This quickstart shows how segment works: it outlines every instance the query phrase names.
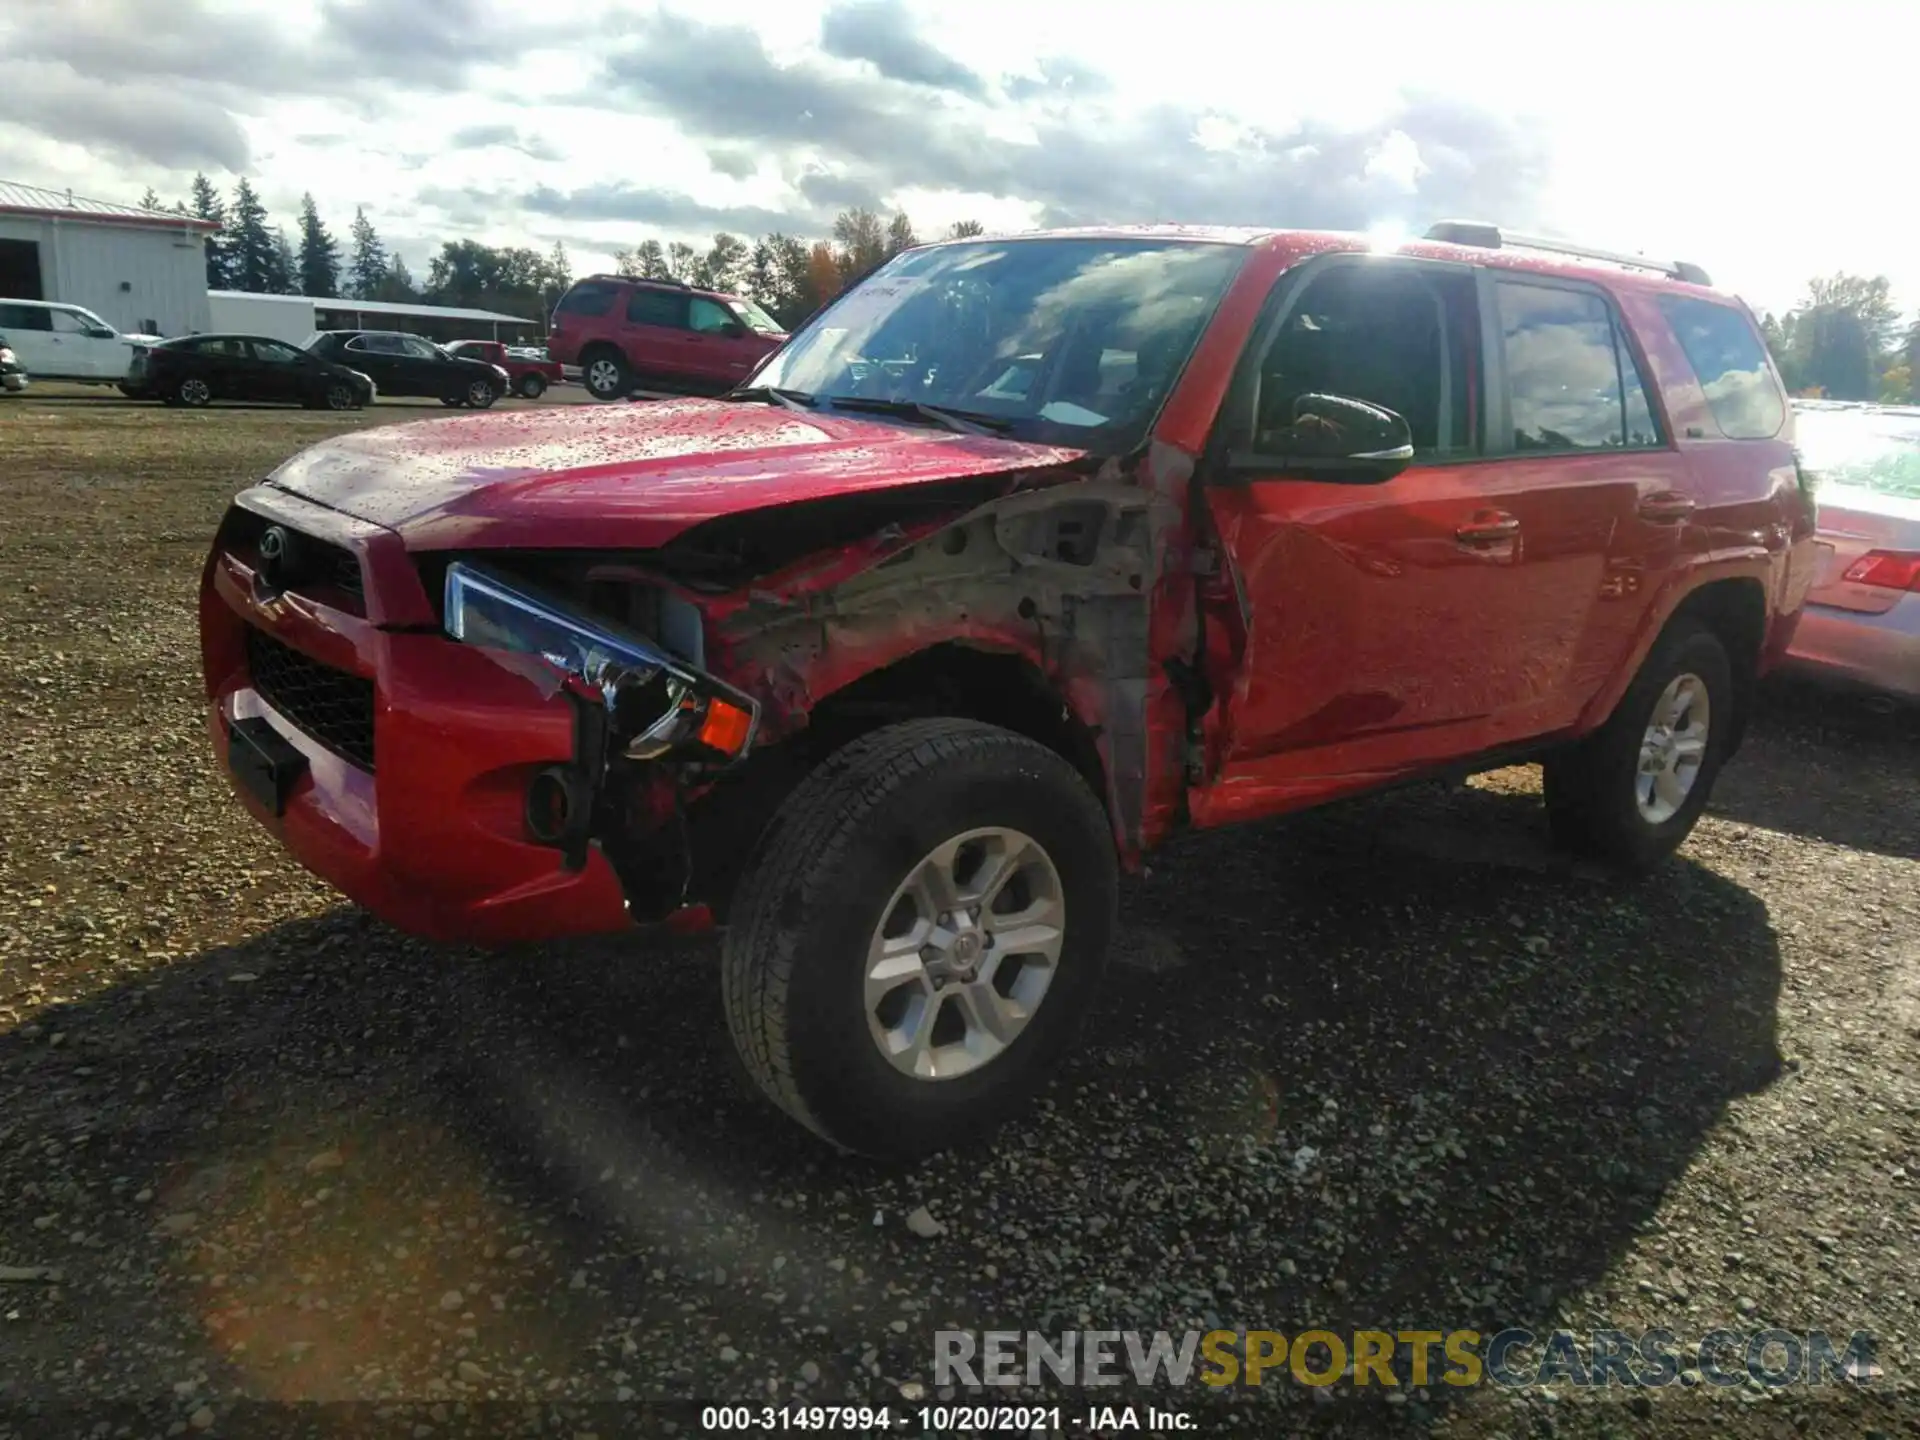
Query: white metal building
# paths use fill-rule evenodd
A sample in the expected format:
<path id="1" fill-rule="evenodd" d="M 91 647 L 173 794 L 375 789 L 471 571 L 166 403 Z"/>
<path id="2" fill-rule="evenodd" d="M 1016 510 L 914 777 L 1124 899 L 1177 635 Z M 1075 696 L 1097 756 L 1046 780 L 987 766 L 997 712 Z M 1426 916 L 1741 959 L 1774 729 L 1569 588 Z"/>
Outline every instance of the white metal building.
<path id="1" fill-rule="evenodd" d="M 210 321 L 203 240 L 217 225 L 172 213 L 85 199 L 71 194 L 0 180 L 0 298 L 55 301 L 87 307 L 124 332 L 178 336 L 208 329 Z"/>
<path id="2" fill-rule="evenodd" d="M 503 327 L 535 328 L 535 321 L 496 312 L 411 302 L 387 302 L 326 297 L 292 296 L 221 290 L 209 292 L 212 331 L 270 336 L 298 345 L 319 330 L 386 329 L 416 333 L 441 341 L 459 338 L 500 339 Z M 515 330 L 509 328 L 506 338 L 511 339 Z"/>

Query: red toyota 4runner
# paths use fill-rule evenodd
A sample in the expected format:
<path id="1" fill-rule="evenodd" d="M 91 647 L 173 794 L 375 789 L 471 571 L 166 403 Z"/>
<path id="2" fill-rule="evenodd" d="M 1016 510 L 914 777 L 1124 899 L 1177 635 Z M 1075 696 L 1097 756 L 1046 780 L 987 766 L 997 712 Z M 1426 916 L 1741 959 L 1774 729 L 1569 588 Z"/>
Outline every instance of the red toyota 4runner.
<path id="1" fill-rule="evenodd" d="M 394 925 L 428 937 L 494 943 L 613 931 L 656 919 L 723 921 L 725 1017 L 750 1072 L 784 1110 L 840 1147 L 887 1156 L 926 1150 L 993 1122 L 1037 1087 L 1095 992 L 1115 919 L 1116 874 L 1181 829 L 1273 815 L 1414 777 L 1541 759 L 1553 832 L 1564 845 L 1635 870 L 1681 845 L 1740 738 L 1755 680 L 1784 650 L 1811 577 L 1813 509 L 1797 468 L 1783 389 L 1746 309 L 1689 265 L 1656 266 L 1454 223 L 1389 253 L 1355 236 L 1175 228 L 1093 230 L 950 242 L 907 251 L 812 319 L 744 390 L 719 400 L 465 416 L 357 431 L 315 446 L 236 498 L 206 563 L 200 620 L 213 741 L 244 803 L 303 864 Z"/>
<path id="2" fill-rule="evenodd" d="M 619 400 L 638 388 L 711 393 L 733 389 L 788 338 L 779 323 L 749 299 L 690 287 L 680 282 L 601 274 L 578 281 L 558 303 L 551 318 L 548 352 L 555 361 L 579 367 L 583 384 L 594 399 Z"/>

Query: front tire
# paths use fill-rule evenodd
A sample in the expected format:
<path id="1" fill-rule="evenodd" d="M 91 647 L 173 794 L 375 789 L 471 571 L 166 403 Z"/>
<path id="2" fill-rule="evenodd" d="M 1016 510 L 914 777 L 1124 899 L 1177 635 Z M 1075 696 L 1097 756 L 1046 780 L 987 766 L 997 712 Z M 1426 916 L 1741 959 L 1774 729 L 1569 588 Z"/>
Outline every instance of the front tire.
<path id="1" fill-rule="evenodd" d="M 1543 765 L 1545 796 L 1553 838 L 1564 847 L 1637 874 L 1651 870 L 1681 846 L 1704 810 L 1734 734 L 1736 697 L 1731 663 L 1722 640 L 1704 624 L 1684 619 L 1662 634 L 1609 720 L 1589 738 Z"/>
<path id="2" fill-rule="evenodd" d="M 547 384 L 545 377 L 538 374 L 528 374 L 521 379 L 519 393 L 522 398 L 529 400 L 537 400 L 544 394 Z"/>
<path id="3" fill-rule="evenodd" d="M 491 407 L 499 396 L 490 382 L 482 379 L 470 382 L 464 395 L 465 403 L 470 407 L 481 411 Z"/>
<path id="4" fill-rule="evenodd" d="M 869 734 L 830 756 L 790 796 L 758 841 L 733 904 L 723 947 L 723 990 L 729 1029 L 748 1073 L 775 1104 L 834 1145 L 876 1158 L 905 1159 L 966 1142 L 1020 1110 L 1042 1086 L 1098 989 L 1114 922 L 1117 888 L 1114 846 L 1104 810 L 1078 772 L 1054 751 L 1015 733 L 974 722 L 945 719 L 903 723 Z"/>

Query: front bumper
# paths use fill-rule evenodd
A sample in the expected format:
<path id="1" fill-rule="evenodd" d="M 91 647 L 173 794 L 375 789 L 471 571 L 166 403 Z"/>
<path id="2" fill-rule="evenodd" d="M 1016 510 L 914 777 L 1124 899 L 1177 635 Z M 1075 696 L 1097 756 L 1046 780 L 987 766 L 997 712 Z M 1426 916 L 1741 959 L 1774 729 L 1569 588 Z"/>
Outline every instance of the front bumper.
<path id="1" fill-rule="evenodd" d="M 1920 595 L 1905 594 L 1886 613 L 1868 614 L 1810 602 L 1804 609 L 1781 670 L 1811 679 L 1865 689 L 1920 703 Z"/>
<path id="2" fill-rule="evenodd" d="M 525 795 L 533 775 L 573 753 L 573 713 L 566 699 L 487 651 L 453 642 L 431 627 L 431 607 L 397 535 L 279 492 L 257 488 L 241 498 L 246 509 L 353 553 L 370 583 L 359 611 L 345 593 L 270 593 L 246 554 L 216 545 L 203 574 L 200 625 L 210 731 L 223 770 L 228 768 L 231 725 L 258 716 L 306 758 L 305 773 L 294 782 L 280 814 L 236 783 L 243 804 L 302 865 L 399 929 L 431 939 L 492 945 L 622 930 L 630 924 L 621 883 L 601 851 L 591 847 L 581 870 L 565 870 L 558 850 L 532 841 L 525 829 Z M 249 626 L 321 665 L 372 682 L 371 767 L 346 759 L 263 694 L 249 663 Z"/>

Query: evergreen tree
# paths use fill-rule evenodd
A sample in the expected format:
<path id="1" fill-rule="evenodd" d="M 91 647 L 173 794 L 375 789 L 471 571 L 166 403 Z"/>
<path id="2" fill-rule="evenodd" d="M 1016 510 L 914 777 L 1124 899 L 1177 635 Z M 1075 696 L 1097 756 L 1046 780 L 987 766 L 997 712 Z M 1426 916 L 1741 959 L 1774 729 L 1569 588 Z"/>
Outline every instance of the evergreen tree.
<path id="1" fill-rule="evenodd" d="M 363 207 L 356 207 L 356 213 L 350 229 L 352 253 L 348 269 L 351 292 L 355 298 L 375 298 L 389 275 L 390 263 L 386 250 L 371 222 L 366 218 Z"/>
<path id="2" fill-rule="evenodd" d="M 319 217 L 313 197 L 309 193 L 303 195 L 299 221 L 298 272 L 299 292 L 310 296 L 333 297 L 339 294 L 340 266 L 339 246 Z"/>
<path id="3" fill-rule="evenodd" d="M 962 220 L 953 223 L 949 228 L 948 236 L 955 239 L 976 237 L 984 234 L 984 226 L 978 220 Z"/>
<path id="4" fill-rule="evenodd" d="M 164 208 L 161 199 L 150 185 L 145 191 L 139 203 L 141 209 L 149 211 L 159 211 Z"/>
<path id="5" fill-rule="evenodd" d="M 236 186 L 232 206 L 226 217 L 226 229 L 223 247 L 227 252 L 229 288 L 255 293 L 280 293 L 274 286 L 275 240 L 267 224 L 267 212 L 250 182 L 243 177 Z"/>
<path id="6" fill-rule="evenodd" d="M 221 226 L 222 230 L 206 236 L 204 247 L 208 289 L 234 289 L 234 277 L 232 259 L 224 233 L 227 221 L 226 210 L 217 190 L 203 173 L 196 173 L 192 183 L 190 208 L 180 207 L 182 213 L 189 213 L 194 217 Z"/>
<path id="7" fill-rule="evenodd" d="M 274 294 L 300 294 L 300 274 L 298 257 L 284 227 L 276 227 L 273 233 L 267 276 L 266 292 Z"/>

